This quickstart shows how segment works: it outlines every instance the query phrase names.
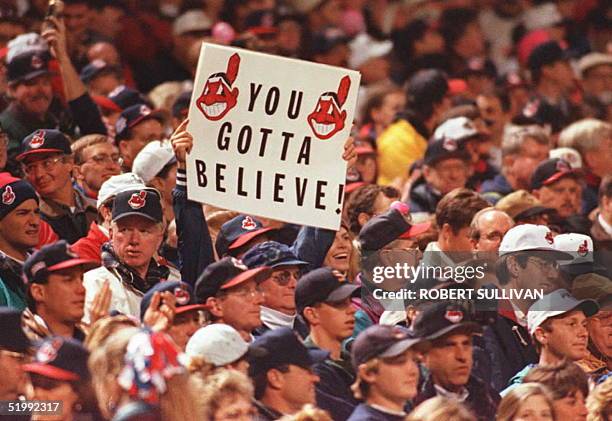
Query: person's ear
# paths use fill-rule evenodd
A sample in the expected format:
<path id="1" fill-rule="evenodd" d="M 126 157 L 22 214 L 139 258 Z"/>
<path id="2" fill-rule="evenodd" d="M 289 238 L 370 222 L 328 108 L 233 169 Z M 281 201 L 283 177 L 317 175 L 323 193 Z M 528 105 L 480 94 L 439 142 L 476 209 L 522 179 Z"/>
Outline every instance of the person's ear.
<path id="1" fill-rule="evenodd" d="M 533 335 L 536 340 L 542 345 L 546 345 L 548 342 L 548 335 L 546 331 L 541 327 L 537 327 Z"/>
<path id="2" fill-rule="evenodd" d="M 508 256 L 506 263 L 508 272 L 511 276 L 515 278 L 518 277 L 520 271 L 520 267 L 518 262 L 515 256 Z"/>
<path id="3" fill-rule="evenodd" d="M 448 223 L 444 223 L 441 229 L 441 233 L 443 238 L 447 241 L 450 241 L 453 235 L 452 227 Z"/>
<path id="4" fill-rule="evenodd" d="M 358 218 L 358 222 L 362 227 L 370 220 L 371 216 L 364 212 L 360 212 L 358 215 L 357 220 Z"/>
<path id="5" fill-rule="evenodd" d="M 45 298 L 45 289 L 44 285 L 36 283 L 32 283 L 30 286 L 30 293 L 35 302 L 43 302 Z"/>
<path id="6" fill-rule="evenodd" d="M 318 325 L 320 321 L 317 309 L 313 307 L 305 307 L 303 312 L 303 316 L 310 326 L 314 326 Z"/>
<path id="7" fill-rule="evenodd" d="M 148 182 L 148 187 L 151 187 L 155 189 L 161 193 L 163 191 L 163 187 L 162 180 L 158 177 L 156 176 Z"/>
<path id="8" fill-rule="evenodd" d="M 358 377 L 368 384 L 375 383 L 378 374 L 377 370 L 371 369 L 373 368 L 368 368 L 367 364 L 361 364 L 358 368 Z"/>
<path id="9" fill-rule="evenodd" d="M 72 170 L 73 177 L 78 181 L 80 181 L 84 179 L 84 175 L 81 170 L 81 165 L 75 165 L 77 164 L 73 165 Z"/>
<path id="10" fill-rule="evenodd" d="M 218 299 L 215 297 L 208 297 L 205 302 L 205 304 L 208 308 L 209 312 L 216 318 L 222 318 L 223 316 L 223 310 Z"/>
<path id="11" fill-rule="evenodd" d="M 274 389 L 278 390 L 282 390 L 285 385 L 285 380 L 282 372 L 276 369 L 271 369 L 266 373 L 268 386 Z"/>

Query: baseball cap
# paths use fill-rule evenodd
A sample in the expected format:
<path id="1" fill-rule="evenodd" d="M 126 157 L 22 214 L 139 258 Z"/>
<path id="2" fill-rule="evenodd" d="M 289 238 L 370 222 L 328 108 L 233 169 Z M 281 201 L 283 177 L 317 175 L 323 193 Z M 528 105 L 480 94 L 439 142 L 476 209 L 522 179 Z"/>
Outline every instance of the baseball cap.
<path id="1" fill-rule="evenodd" d="M 433 221 L 427 221 L 419 223 L 410 226 L 409 228 L 397 238 L 404 239 L 411 239 L 415 237 L 428 231 L 433 225 Z"/>
<path id="2" fill-rule="evenodd" d="M 178 118 L 184 118 L 188 111 L 190 104 L 192 95 L 192 91 L 182 92 L 175 100 L 172 106 L 172 113 L 173 117 Z"/>
<path id="3" fill-rule="evenodd" d="M 256 245 L 250 249 L 242 256 L 242 260 L 245 265 L 250 268 L 265 266 L 272 268 L 283 266 L 288 266 L 292 265 L 297 266 L 304 266 L 309 263 L 298 259 L 291 249 L 287 245 L 273 241 L 267 241 Z"/>
<path id="4" fill-rule="evenodd" d="M 572 257 L 567 253 L 559 251 L 554 247 L 554 241 L 553 234 L 548 227 L 544 225 L 526 224 L 522 224 L 514 227 L 507 231 L 502 240 L 499 250 L 500 256 L 521 251 L 543 251 L 548 252 L 550 256 L 559 259 L 568 259 Z"/>
<path id="5" fill-rule="evenodd" d="M 581 77 L 585 77 L 585 72 L 594 67 L 602 65 L 612 65 L 612 54 L 608 54 L 597 52 L 586 54 L 586 55 L 580 58 L 577 65 L 580 73 Z"/>
<path id="6" fill-rule="evenodd" d="M 302 276 L 297 284 L 295 291 L 295 301 L 298 312 L 302 313 L 306 307 L 319 303 L 333 303 L 342 301 L 351 296 L 360 289 L 359 285 L 354 284 L 347 282 L 341 282 L 334 274 L 330 268 L 318 268 Z"/>
<path id="7" fill-rule="evenodd" d="M 607 269 L 603 266 L 595 262 L 594 257 L 594 244 L 592 238 L 587 235 L 576 233 L 567 233 L 558 235 L 554 239 L 554 245 L 556 249 L 570 254 L 572 258 L 567 260 L 560 260 L 559 263 L 562 271 L 574 276 L 591 273 L 607 274 Z"/>
<path id="8" fill-rule="evenodd" d="M 558 316 L 577 309 L 582 311 L 586 317 L 590 317 L 598 312 L 599 307 L 596 301 L 589 299 L 578 300 L 574 297 L 565 289 L 558 289 L 545 295 L 531 306 L 528 311 L 527 316 L 528 331 L 532 335 L 538 327 L 548 319 L 552 317 Z"/>
<path id="9" fill-rule="evenodd" d="M 207 362 L 217 367 L 224 366 L 236 362 L 248 354 L 249 346 L 235 329 L 227 324 L 218 323 L 214 323 L 199 329 L 192 335 L 187 344 L 185 350 L 186 354 L 191 358 L 196 357 L 202 358 Z"/>
<path id="10" fill-rule="evenodd" d="M 554 212 L 554 209 L 545 206 L 534 196 L 525 190 L 518 190 L 503 197 L 496 203 L 495 208 L 505 212 L 517 222 L 536 215 Z"/>
<path id="11" fill-rule="evenodd" d="M 255 218 L 248 215 L 241 214 L 224 223 L 221 227 L 215 243 L 215 248 L 219 256 L 224 256 L 231 250 L 238 248 L 245 244 L 254 238 L 262 234 L 274 230 L 270 227 L 264 228 L 261 222 Z"/>
<path id="12" fill-rule="evenodd" d="M 125 85 L 121 85 L 116 88 L 108 94 L 108 98 L 122 110 L 124 110 L 131 106 L 144 104 L 147 105 L 149 104 L 145 97 L 138 91 L 127 87 Z"/>
<path id="13" fill-rule="evenodd" d="M 351 55 L 349 59 L 349 68 L 357 69 L 368 61 L 375 58 L 383 57 L 390 53 L 393 47 L 392 41 L 388 40 L 377 40 L 365 32 L 362 33 L 356 36 L 349 44 L 351 51 Z"/>
<path id="14" fill-rule="evenodd" d="M 612 297 L 612 281 L 607 277 L 594 273 L 588 273 L 579 275 L 572 281 L 572 295 L 577 299 L 595 299 L 600 305 Z"/>
<path id="15" fill-rule="evenodd" d="M 113 73 L 120 74 L 120 70 L 119 66 L 113 65 L 105 61 L 100 59 L 96 59 L 89 63 L 81 70 L 80 74 L 80 78 L 84 83 L 88 83 L 95 78 L 100 75 L 108 73 Z"/>
<path id="16" fill-rule="evenodd" d="M 549 158 L 558 158 L 563 160 L 570 164 L 571 168 L 576 170 L 581 169 L 583 165 L 581 156 L 578 151 L 572 148 L 568 147 L 561 147 L 550 150 L 549 154 Z"/>
<path id="17" fill-rule="evenodd" d="M 536 168 L 531 179 L 531 189 L 536 190 L 553 183 L 564 177 L 580 178 L 582 173 L 572 168 L 568 162 L 559 158 L 550 158 L 541 162 Z"/>
<path id="18" fill-rule="evenodd" d="M 25 334 L 22 328 L 21 321 L 22 312 L 10 307 L 0 306 L 0 331 L 3 333 L 0 336 L 0 349 L 4 349 L 15 352 L 26 352 L 30 346 L 30 341 Z"/>
<path id="19" fill-rule="evenodd" d="M 468 152 L 464 149 L 461 146 L 455 139 L 449 138 L 442 138 L 440 139 L 435 139 L 429 143 L 425 152 L 424 161 L 424 165 L 432 166 L 442 161 L 450 159 L 459 159 L 468 162 L 470 159 Z"/>
<path id="20" fill-rule="evenodd" d="M 558 42 L 554 40 L 550 40 L 537 45 L 530 53 L 527 61 L 528 67 L 532 72 L 540 69 L 544 66 L 552 64 L 559 61 L 563 61 L 567 59 L 567 55 L 561 47 Z"/>
<path id="21" fill-rule="evenodd" d="M 30 54 L 37 53 L 44 54 L 50 57 L 49 46 L 46 40 L 38 33 L 32 32 L 29 33 L 21 34 L 9 41 L 7 45 L 8 49 L 5 62 L 10 63 L 14 58 L 23 54 Z"/>
<path id="22" fill-rule="evenodd" d="M 166 281 L 162 282 L 159 282 L 144 295 L 140 304 L 140 316 L 143 320 L 146 311 L 150 305 L 153 297 L 156 292 L 172 292 L 176 300 L 175 314 L 179 314 L 194 310 L 201 310 L 207 307 L 203 304 L 198 304 L 195 300 L 192 287 L 187 283 L 179 281 Z"/>
<path id="23" fill-rule="evenodd" d="M 421 103 L 425 100 L 431 103 L 435 103 L 441 101 L 448 92 L 449 88 L 448 83 L 448 79 L 443 71 L 435 69 L 425 69 L 417 72 L 409 81 L 407 92 L 409 102 Z"/>
<path id="24" fill-rule="evenodd" d="M 102 112 L 121 113 L 122 109 L 119 105 L 114 102 L 109 98 L 105 96 L 99 95 L 95 95 L 91 94 L 92 99 Z"/>
<path id="25" fill-rule="evenodd" d="M 213 22 L 202 10 L 197 10 L 193 9 L 185 12 L 176 18 L 173 25 L 173 35 L 178 36 L 183 35 L 189 32 L 197 32 L 208 31 L 211 29 Z"/>
<path id="26" fill-rule="evenodd" d="M 245 31 L 246 31 L 254 35 L 272 35 L 277 33 L 277 29 L 275 25 L 275 16 L 273 10 L 257 10 L 252 12 L 245 17 L 244 24 Z"/>
<path id="27" fill-rule="evenodd" d="M 89 355 L 89 351 L 80 343 L 74 339 L 57 336 L 53 336 L 44 339 L 37 347 L 34 362 L 21 366 L 26 372 L 38 374 L 49 378 L 61 381 L 74 381 L 85 380 L 90 377 L 87 363 Z"/>
<path id="28" fill-rule="evenodd" d="M 374 358 L 392 358 L 400 355 L 409 349 L 419 344 L 424 344 L 426 341 L 422 338 L 418 338 L 411 335 L 409 330 L 398 326 L 384 325 L 377 324 L 367 328 L 357 336 L 352 346 L 351 351 L 352 363 L 355 370 L 362 364 Z"/>
<path id="29" fill-rule="evenodd" d="M 162 124 L 164 123 L 163 114 L 158 110 L 153 110 L 148 106 L 144 104 L 137 104 L 125 108 L 121 113 L 115 124 L 116 133 L 115 140 L 118 141 L 128 137 L 129 135 L 129 129 L 146 120 L 151 119 L 156 119 Z"/>
<path id="30" fill-rule="evenodd" d="M 61 131 L 53 129 L 39 129 L 24 138 L 21 144 L 21 153 L 16 156 L 16 160 L 21 161 L 27 156 L 43 153 L 61 153 L 67 155 L 71 155 L 70 140 Z"/>
<path id="31" fill-rule="evenodd" d="M 113 202 L 112 217 L 112 221 L 115 222 L 125 217 L 132 215 L 138 215 L 157 223 L 163 222 L 163 214 L 159 195 L 154 189 L 140 189 L 138 190 L 130 190 L 121 192 L 116 195 Z"/>
<path id="32" fill-rule="evenodd" d="M 4 172 L 0 174 L 0 220 L 10 213 L 27 200 L 32 199 L 38 203 L 39 199 L 33 187 L 27 181 L 13 177 L 10 173 Z"/>
<path id="33" fill-rule="evenodd" d="M 457 330 L 477 333 L 482 331 L 482 327 L 476 322 L 472 320 L 470 314 L 461 306 L 452 302 L 438 301 L 440 302 L 430 303 L 424 305 L 415 320 L 411 330 L 414 337 L 430 340 L 434 340 L 442 337 Z"/>
<path id="34" fill-rule="evenodd" d="M 250 280 L 254 280 L 258 283 L 268 278 L 271 272 L 270 268 L 266 267 L 259 267 L 250 269 L 241 261 L 232 257 L 225 257 L 218 261 L 207 266 L 203 273 L 198 277 L 195 287 L 195 293 L 197 301 L 203 303 L 210 297 L 214 297 L 219 291 L 228 289 L 237 286 Z"/>
<path id="35" fill-rule="evenodd" d="M 469 139 L 481 137 L 481 133 L 477 129 L 472 120 L 466 117 L 461 116 L 459 117 L 451 118 L 445 121 L 436 128 L 433 136 L 435 140 L 446 139 L 451 139 L 456 142 L 460 143 Z"/>
<path id="36" fill-rule="evenodd" d="M 348 46 L 349 39 L 340 28 L 330 27 L 322 31 L 313 34 L 311 46 L 313 50 L 313 54 L 325 54 L 329 52 L 338 45 L 347 44 Z"/>
<path id="37" fill-rule="evenodd" d="M 139 190 L 147 188 L 144 182 L 139 176 L 132 172 L 120 174 L 111 177 L 102 184 L 98 193 L 97 204 L 97 208 L 98 208 L 107 201 L 112 198 L 118 193 L 129 190 Z"/>
<path id="38" fill-rule="evenodd" d="M 249 356 L 249 376 L 254 377 L 265 373 L 269 370 L 284 365 L 294 365 L 308 369 L 310 369 L 314 364 L 325 361 L 329 356 L 328 352 L 317 348 L 307 349 L 297 336 L 297 334 L 287 327 L 282 327 L 275 329 L 269 330 L 259 337 L 251 344 L 250 348 L 257 349 L 257 355 Z"/>
<path id="39" fill-rule="evenodd" d="M 563 18 L 556 4 L 548 2 L 535 7 L 531 7 L 526 10 L 523 19 L 523 23 L 528 31 L 551 27 L 562 23 Z"/>
<path id="40" fill-rule="evenodd" d="M 97 261 L 81 258 L 74 252 L 70 248 L 69 244 L 63 239 L 52 244 L 46 245 L 28 257 L 24 264 L 23 270 L 28 283 L 46 282 L 49 274 L 53 272 L 78 266 L 84 266 L 85 270 L 91 269 L 99 266 Z"/>
<path id="41" fill-rule="evenodd" d="M 23 82 L 28 81 L 40 76 L 50 74 L 49 65 L 50 56 L 48 52 L 36 50 L 31 51 L 26 51 L 14 57 L 9 61 L 7 63 L 7 82 L 12 83 Z"/>
<path id="42" fill-rule="evenodd" d="M 158 140 L 155 140 L 150 142 L 138 153 L 133 162 L 132 171 L 141 178 L 146 183 L 150 182 L 154 177 L 158 175 L 163 168 L 168 165 L 177 162 L 171 145 L 167 142 L 163 142 Z"/>

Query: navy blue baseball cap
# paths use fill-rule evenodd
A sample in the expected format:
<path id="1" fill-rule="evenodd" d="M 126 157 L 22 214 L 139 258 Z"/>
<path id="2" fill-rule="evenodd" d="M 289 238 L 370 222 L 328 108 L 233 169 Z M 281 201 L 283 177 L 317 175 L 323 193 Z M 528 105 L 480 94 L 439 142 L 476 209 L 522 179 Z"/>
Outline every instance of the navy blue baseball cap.
<path id="1" fill-rule="evenodd" d="M 551 40 L 540 44 L 533 49 L 528 58 L 528 66 L 531 71 L 538 70 L 543 66 L 552 64 L 558 61 L 566 61 L 569 57 L 561 47 L 558 42 L 554 40 Z"/>
<path id="2" fill-rule="evenodd" d="M 190 90 L 182 93 L 177 97 L 172 106 L 172 113 L 173 117 L 178 118 L 186 118 L 189 108 L 193 91 Z"/>
<path id="3" fill-rule="evenodd" d="M 97 59 L 92 61 L 83 68 L 80 73 L 80 78 L 84 83 L 88 83 L 95 78 L 102 75 L 107 74 L 115 74 L 119 76 L 121 71 L 119 66 L 108 63 L 101 59 Z"/>
<path id="4" fill-rule="evenodd" d="M 24 371 L 41 375 L 55 380 L 64 381 L 77 381 L 89 379 L 90 375 L 87 363 L 89 355 L 89 351 L 79 342 L 73 339 L 56 336 L 52 336 L 44 339 L 36 348 L 35 360 L 22 366 Z"/>
<path id="5" fill-rule="evenodd" d="M 580 179 L 582 174 L 579 170 L 573 169 L 568 162 L 560 158 L 552 158 L 541 162 L 536 168 L 532 176 L 531 183 L 531 189 L 535 190 L 555 182 L 565 177 L 569 177 L 577 179 Z"/>
<path id="6" fill-rule="evenodd" d="M 267 279 L 271 273 L 271 269 L 267 267 L 259 267 L 250 269 L 241 261 L 232 257 L 225 257 L 218 261 L 207 266 L 203 273 L 197 279 L 195 288 L 196 302 L 203 303 L 210 297 L 214 297 L 219 291 L 231 288 L 253 279 L 258 283 Z"/>
<path id="7" fill-rule="evenodd" d="M 80 258 L 76 253 L 72 251 L 69 244 L 65 240 L 61 240 L 45 246 L 28 257 L 24 264 L 23 270 L 28 283 L 37 283 L 46 281 L 50 273 L 61 270 L 71 268 L 77 266 L 84 266 L 85 270 L 92 269 L 99 266 L 98 262 L 88 259 Z"/>
<path id="8" fill-rule="evenodd" d="M 16 352 L 26 352 L 31 345 L 30 341 L 25 334 L 22 328 L 21 321 L 22 312 L 10 307 L 0 306 L 0 332 L 3 332 L 0 336 L 0 349 Z"/>
<path id="9" fill-rule="evenodd" d="M 175 313 L 179 314 L 194 310 L 202 310 L 207 307 L 203 304 L 199 304 L 196 302 L 192 287 L 187 283 L 179 281 L 166 281 L 158 283 L 143 296 L 140 306 L 140 317 L 142 319 L 151 302 L 153 295 L 157 292 L 170 292 L 174 295 L 176 302 Z"/>
<path id="10" fill-rule="evenodd" d="M 144 217 L 154 222 L 159 223 L 163 221 L 163 213 L 161 204 L 160 195 L 154 189 L 140 189 L 138 190 L 130 190 L 118 193 L 113 200 L 112 217 L 112 221 L 114 222 L 131 215 L 136 215 Z"/>
<path id="11" fill-rule="evenodd" d="M 164 122 L 163 114 L 158 110 L 154 110 L 144 104 L 136 104 L 124 109 L 117 120 L 115 124 L 116 133 L 115 140 L 118 141 L 129 137 L 129 130 L 138 124 L 149 119 L 157 119 L 163 126 Z"/>
<path id="12" fill-rule="evenodd" d="M 222 257 L 227 254 L 231 254 L 230 250 L 238 248 L 242 246 L 254 238 L 262 234 L 273 230 L 273 228 L 264 228 L 260 221 L 251 216 L 242 214 L 235 217 L 223 224 L 216 239 L 215 246 L 218 256 Z"/>
<path id="13" fill-rule="evenodd" d="M 138 91 L 127 87 L 122 85 L 112 90 L 108 95 L 108 99 L 109 99 L 120 108 L 124 110 L 131 106 L 138 105 L 150 105 L 148 100 Z"/>
<path id="14" fill-rule="evenodd" d="M 266 241 L 266 242 L 258 244 L 247 251 L 242 257 L 243 263 L 250 268 L 265 266 L 272 268 L 275 268 L 281 266 L 304 266 L 309 263 L 298 259 L 292 251 L 287 245 L 273 241 Z"/>
<path id="15" fill-rule="evenodd" d="M 425 153 L 424 162 L 425 165 L 432 166 L 444 160 L 451 159 L 459 159 L 468 162 L 470 161 L 469 153 L 460 146 L 463 146 L 454 139 L 446 138 L 432 140 L 428 145 Z"/>
<path id="16" fill-rule="evenodd" d="M 410 334 L 408 329 L 398 326 L 382 325 L 378 324 L 369 327 L 359 334 L 353 343 L 351 349 L 352 364 L 356 371 L 360 364 L 367 362 L 374 358 L 393 358 L 399 356 L 407 350 L 416 345 L 422 345 L 427 343 L 425 339 L 417 338 Z"/>
<path id="17" fill-rule="evenodd" d="M 329 352 L 316 348 L 308 349 L 301 341 L 295 332 L 286 327 L 282 327 L 275 329 L 269 330 L 259 337 L 251 344 L 249 348 L 257 352 L 250 352 L 248 359 L 249 363 L 249 376 L 255 377 L 261 374 L 265 374 L 268 370 L 285 365 L 294 365 L 308 369 L 310 369 L 314 364 L 325 361 L 329 356 Z"/>
<path id="18" fill-rule="evenodd" d="M 318 268 L 302 276 L 297 284 L 295 292 L 295 301 L 298 312 L 302 313 L 305 308 L 320 303 L 332 303 L 339 302 L 353 295 L 360 289 L 359 285 L 354 284 L 347 282 L 342 282 L 335 276 L 331 268 Z"/>
<path id="19" fill-rule="evenodd" d="M 483 331 L 481 325 L 474 321 L 468 311 L 463 307 L 455 303 L 447 301 L 440 301 L 425 304 L 417 316 L 412 327 L 411 332 L 414 337 L 430 340 L 434 340 L 456 331 L 476 333 Z"/>
<path id="20" fill-rule="evenodd" d="M 45 51 L 35 50 L 25 52 L 14 57 L 7 63 L 7 79 L 9 83 L 16 83 L 28 81 L 40 76 L 50 74 L 49 64 L 50 56 L 49 52 Z"/>
<path id="21" fill-rule="evenodd" d="M 67 136 L 58 130 L 52 129 L 39 129 L 24 138 L 21 144 L 21 153 L 14 158 L 19 161 L 21 161 L 26 157 L 36 154 L 49 153 L 59 153 L 67 155 L 72 153 L 70 145 L 70 141 Z"/>

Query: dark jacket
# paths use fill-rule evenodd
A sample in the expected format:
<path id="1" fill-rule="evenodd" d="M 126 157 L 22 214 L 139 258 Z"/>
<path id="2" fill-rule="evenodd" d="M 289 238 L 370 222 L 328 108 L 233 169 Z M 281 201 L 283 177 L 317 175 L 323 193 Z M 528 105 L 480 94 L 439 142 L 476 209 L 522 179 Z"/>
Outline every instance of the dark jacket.
<path id="1" fill-rule="evenodd" d="M 68 206 L 55 202 L 41 198 L 40 203 L 40 210 L 42 219 L 46 221 L 60 237 L 70 243 L 74 243 L 79 239 L 87 236 L 91 223 L 95 221 L 97 216 L 97 210 L 94 201 L 86 197 L 76 189 L 74 190 L 76 205 L 74 212 Z"/>
<path id="2" fill-rule="evenodd" d="M 498 404 L 501 398 L 497 392 L 484 382 L 473 375 L 471 375 L 466 386 L 469 393 L 467 398 L 464 403 L 476 416 L 479 421 L 494 421 Z M 433 397 L 437 396 L 431 375 L 424 382 L 420 392 L 414 400 L 415 407 L 426 400 Z"/>
<path id="3" fill-rule="evenodd" d="M 480 192 L 483 197 L 490 203 L 494 205 L 503 197 L 513 192 L 514 191 L 503 174 L 497 174 L 492 180 L 488 180 L 483 182 L 480 187 Z"/>
<path id="4" fill-rule="evenodd" d="M 467 182 L 466 187 L 478 191 L 485 182 L 494 180 L 497 175 L 499 175 L 499 171 L 494 167 L 487 161 L 483 159 L 479 161 L 473 166 L 474 172 Z"/>
<path id="5" fill-rule="evenodd" d="M 537 363 L 538 356 L 527 329 L 517 322 L 511 309 L 502 307 L 494 324 L 485 327 L 484 332 L 484 336 L 485 348 L 490 357 L 491 363 L 491 385 L 495 390 L 500 391 L 505 388 L 512 377 L 527 365 Z M 504 302 L 500 303 L 504 307 Z"/>
<path id="6" fill-rule="evenodd" d="M 403 421 L 405 417 L 384 412 L 383 412 L 364 403 L 360 403 L 355 409 L 348 419 L 348 421 Z"/>
<path id="7" fill-rule="evenodd" d="M 253 404 L 257 410 L 257 413 L 253 419 L 253 421 L 272 421 L 281 418 L 283 414 L 267 406 L 260 401 L 256 400 L 253 400 Z"/>
<path id="8" fill-rule="evenodd" d="M 439 192 L 435 191 L 430 185 L 426 183 L 424 178 L 422 177 L 416 181 L 409 194 L 409 204 L 411 213 L 424 212 L 431 214 L 435 214 L 436 207 L 442 196 Z"/>

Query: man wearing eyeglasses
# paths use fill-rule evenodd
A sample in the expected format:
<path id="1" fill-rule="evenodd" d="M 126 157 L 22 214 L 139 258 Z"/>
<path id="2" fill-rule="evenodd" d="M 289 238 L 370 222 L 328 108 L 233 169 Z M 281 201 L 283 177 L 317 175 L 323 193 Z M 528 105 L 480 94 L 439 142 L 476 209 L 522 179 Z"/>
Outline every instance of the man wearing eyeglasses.
<path id="1" fill-rule="evenodd" d="M 16 158 L 21 164 L 27 180 L 32 184 L 41 199 L 40 207 L 43 219 L 50 224 L 59 237 L 71 243 L 87 235 L 90 223 L 95 220 L 97 213 L 93 200 L 87 198 L 73 186 L 72 179 L 73 159 L 68 138 L 61 131 L 49 129 L 40 129 L 32 133 L 23 140 L 20 153 Z"/>
<path id="2" fill-rule="evenodd" d="M 27 352 L 30 346 L 30 342 L 21 328 L 21 312 L 7 307 L 0 307 L 0 336 L 0 371 L 2 374 L 2 380 L 0 383 L 0 400 L 15 400 L 24 394 L 27 379 L 22 367 L 25 362 Z"/>
<path id="3" fill-rule="evenodd" d="M 269 278 L 260 283 L 260 287 L 264 293 L 264 302 L 261 307 L 261 314 L 262 326 L 256 333 L 261 334 L 267 330 L 282 327 L 291 328 L 304 338 L 308 333 L 308 328 L 296 313 L 295 300 L 295 289 L 301 275 L 301 271 L 308 263 L 298 259 L 288 246 L 274 241 L 267 241 L 251 248 L 242 258 L 243 262 L 251 269 L 266 266 L 272 268 L 272 272 Z"/>
<path id="4" fill-rule="evenodd" d="M 470 232 L 471 240 L 475 250 L 482 252 L 497 252 L 504 236 L 508 230 L 514 226 L 514 222 L 510 216 L 504 212 L 493 207 L 489 207 L 481 210 L 474 215 L 470 227 Z"/>
<path id="5" fill-rule="evenodd" d="M 74 155 L 74 176 L 77 184 L 85 195 L 93 200 L 97 199 L 98 193 L 103 183 L 111 177 L 121 173 L 121 169 L 119 165 L 119 153 L 117 147 L 111 144 L 107 136 L 94 134 L 85 136 L 75 141 L 71 146 L 72 151 Z"/>
<path id="6" fill-rule="evenodd" d="M 261 306 L 264 302 L 264 294 L 260 286 L 261 282 L 269 278 L 271 270 L 265 266 L 250 269 L 241 261 L 231 257 L 225 257 L 207 267 L 197 280 L 195 290 L 196 302 L 205 304 L 211 314 L 214 323 L 224 323 L 236 329 L 245 341 L 252 342 L 253 338 L 252 332 L 261 326 Z"/>

